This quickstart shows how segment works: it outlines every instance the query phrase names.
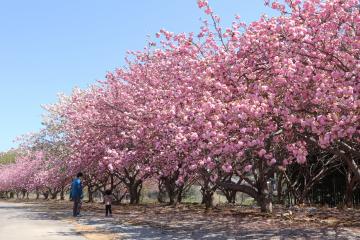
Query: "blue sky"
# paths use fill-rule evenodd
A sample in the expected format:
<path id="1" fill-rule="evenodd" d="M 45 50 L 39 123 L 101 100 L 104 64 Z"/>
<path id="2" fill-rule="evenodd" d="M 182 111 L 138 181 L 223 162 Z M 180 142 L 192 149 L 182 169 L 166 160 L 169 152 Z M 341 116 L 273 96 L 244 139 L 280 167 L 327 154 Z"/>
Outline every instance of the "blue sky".
<path id="1" fill-rule="evenodd" d="M 146 43 L 147 35 L 154 35 L 161 27 L 173 32 L 186 32 L 197 31 L 201 23 L 198 19 L 207 17 L 197 7 L 196 0 L 77 0 L 0 0 L 0 147 L 1 152 L 17 145 L 13 141 L 16 137 L 25 133 L 36 131 L 41 127 L 41 115 L 43 111 L 40 105 L 56 102 L 57 94 L 61 92 L 70 93 L 72 88 L 76 86 L 83 88 L 103 78 L 106 72 L 123 65 L 126 50 L 133 50 L 142 49 Z M 209 0 L 210 4 L 216 13 L 221 16 L 223 26 L 229 25 L 235 14 L 239 14 L 246 23 L 256 20 L 263 13 L 273 15 L 272 11 L 264 6 L 263 0 Z"/>

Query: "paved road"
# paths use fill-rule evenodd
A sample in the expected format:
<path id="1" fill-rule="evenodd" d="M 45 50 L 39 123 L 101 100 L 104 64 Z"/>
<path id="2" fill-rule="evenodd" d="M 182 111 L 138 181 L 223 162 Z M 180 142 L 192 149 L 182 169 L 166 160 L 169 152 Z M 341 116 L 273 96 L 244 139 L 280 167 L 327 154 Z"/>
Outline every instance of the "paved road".
<path id="1" fill-rule="evenodd" d="M 25 204 L 17 203 L 0 202 L 0 239 L 19 240 L 84 240 L 86 239 L 74 231 L 71 225 L 59 220 L 49 218 L 47 214 L 42 212 L 32 210 L 32 208 L 28 208 Z"/>
<path id="2" fill-rule="evenodd" d="M 334 229 L 329 227 L 315 228 L 293 228 L 289 227 L 280 229 L 276 228 L 272 229 L 247 229 L 237 225 L 238 231 L 233 232 L 229 231 L 221 231 L 214 229 L 169 229 L 166 227 L 154 227 L 147 225 L 134 225 L 130 224 L 120 217 L 115 219 L 109 218 L 104 218 L 103 214 L 92 212 L 83 212 L 84 216 L 74 221 L 70 215 L 71 209 L 50 212 L 36 203 L 31 204 L 0 202 L 0 240 L 61 240 L 110 239 L 107 234 L 112 234 L 116 239 L 141 240 L 139 239 L 154 240 L 169 240 L 167 239 L 180 240 L 202 239 L 211 240 L 233 240 L 237 239 L 256 240 L 305 240 L 309 239 L 326 240 L 360 240 L 360 233 L 359 229 L 341 228 Z M 74 228 L 84 234 L 80 236 L 74 229 Z"/>

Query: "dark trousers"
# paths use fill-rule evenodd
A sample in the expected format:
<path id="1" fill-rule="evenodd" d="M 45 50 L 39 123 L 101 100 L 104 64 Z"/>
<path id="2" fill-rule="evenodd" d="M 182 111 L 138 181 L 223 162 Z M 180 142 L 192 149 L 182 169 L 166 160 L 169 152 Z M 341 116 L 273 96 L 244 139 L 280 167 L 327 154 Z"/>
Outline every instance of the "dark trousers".
<path id="1" fill-rule="evenodd" d="M 73 208 L 73 216 L 75 217 L 80 214 L 81 206 L 81 199 L 79 198 L 75 198 L 77 199 L 73 199 L 74 203 Z"/>
<path id="2" fill-rule="evenodd" d="M 111 206 L 112 205 L 107 205 L 105 206 L 106 212 L 106 216 L 108 216 L 108 214 L 112 215 Z"/>

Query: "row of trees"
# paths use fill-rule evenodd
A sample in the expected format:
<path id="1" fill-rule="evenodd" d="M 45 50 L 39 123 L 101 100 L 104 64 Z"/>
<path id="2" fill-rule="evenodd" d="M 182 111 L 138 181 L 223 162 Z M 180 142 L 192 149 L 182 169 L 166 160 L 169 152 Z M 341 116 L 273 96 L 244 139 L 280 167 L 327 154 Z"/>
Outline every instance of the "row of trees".
<path id="1" fill-rule="evenodd" d="M 72 176 L 79 171 L 86 172 L 86 184 L 90 193 L 110 187 L 115 189 L 122 185 L 130 195 L 130 203 L 138 203 L 143 182 L 149 179 L 158 181 L 160 190 L 166 191 L 172 204 L 181 201 L 182 194 L 192 184 L 200 185 L 205 206 L 210 208 L 214 192 L 221 189 L 231 202 L 237 192 L 243 192 L 254 198 L 264 212 L 270 200 L 268 196 L 268 181 L 276 177 L 279 202 L 283 201 L 285 191 L 299 202 L 308 202 L 310 190 L 325 176 L 335 169 L 342 169 L 346 174 L 348 192 L 352 193 L 360 179 L 359 158 L 360 131 L 359 127 L 360 55 L 360 25 L 359 2 L 355 0 L 286 0 L 283 4 L 276 1 L 265 3 L 279 11 L 279 16 L 270 18 L 265 16 L 246 26 L 238 16 L 230 27 L 225 29 L 220 26 L 220 18 L 214 14 L 207 1 L 199 0 L 198 4 L 210 18 L 204 22 L 199 33 L 176 34 L 163 30 L 156 34 L 157 40 L 149 43 L 143 51 L 130 52 L 127 62 L 127 66 L 108 73 L 106 79 L 84 90 L 75 89 L 70 96 L 61 96 L 58 103 L 46 107 L 48 114 L 44 122 L 45 127 L 41 132 L 25 139 L 22 147 L 24 154 L 13 164 L 2 166 L 0 172 L 0 190 L 5 191 L 41 191 L 53 194 L 64 192 Z"/>

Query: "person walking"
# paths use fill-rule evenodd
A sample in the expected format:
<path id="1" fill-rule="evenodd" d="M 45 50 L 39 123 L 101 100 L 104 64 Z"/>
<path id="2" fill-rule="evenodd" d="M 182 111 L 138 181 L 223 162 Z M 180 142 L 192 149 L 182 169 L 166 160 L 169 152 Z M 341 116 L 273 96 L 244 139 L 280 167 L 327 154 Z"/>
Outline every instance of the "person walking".
<path id="1" fill-rule="evenodd" d="M 72 181 L 70 193 L 70 199 L 74 202 L 73 207 L 73 215 L 74 217 L 81 216 L 80 213 L 83 195 L 82 179 L 83 175 L 80 171 L 77 175 L 77 177 Z"/>
<path id="2" fill-rule="evenodd" d="M 106 214 L 105 215 L 107 218 L 108 216 L 112 217 L 112 212 L 111 208 L 112 202 L 112 191 L 110 190 L 106 190 L 105 193 L 104 197 L 105 209 Z"/>

